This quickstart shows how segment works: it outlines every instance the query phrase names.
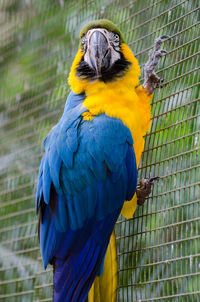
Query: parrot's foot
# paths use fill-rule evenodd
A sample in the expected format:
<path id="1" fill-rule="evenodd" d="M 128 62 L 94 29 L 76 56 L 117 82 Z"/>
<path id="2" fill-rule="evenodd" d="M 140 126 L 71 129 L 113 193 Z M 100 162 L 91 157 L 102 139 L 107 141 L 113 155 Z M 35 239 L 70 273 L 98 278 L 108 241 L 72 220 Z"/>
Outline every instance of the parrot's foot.
<path id="1" fill-rule="evenodd" d="M 144 178 L 140 179 L 140 182 L 138 187 L 136 191 L 137 199 L 138 206 L 139 205 L 143 205 L 145 201 L 145 199 L 149 196 L 152 191 L 153 186 L 154 182 L 154 181 L 159 179 L 159 177 L 154 177 L 152 178 Z"/>
<path id="2" fill-rule="evenodd" d="M 155 40 L 155 49 L 151 55 L 150 56 L 148 61 L 145 65 L 144 69 L 145 75 L 145 81 L 143 85 L 148 94 L 152 94 L 154 92 L 155 88 L 162 87 L 163 87 L 163 85 L 164 79 L 159 78 L 155 71 L 154 71 L 156 66 L 157 66 L 159 60 L 163 55 L 167 53 L 167 51 L 165 50 L 160 49 L 162 43 L 167 39 L 171 39 L 170 36 L 166 35 L 163 35 L 161 36 Z"/>

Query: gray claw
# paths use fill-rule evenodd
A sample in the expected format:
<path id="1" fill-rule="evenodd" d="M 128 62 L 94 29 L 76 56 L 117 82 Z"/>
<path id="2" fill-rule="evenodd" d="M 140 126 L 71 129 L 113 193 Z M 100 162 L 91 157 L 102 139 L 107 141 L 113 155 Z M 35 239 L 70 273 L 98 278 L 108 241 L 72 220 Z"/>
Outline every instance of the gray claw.
<path id="1" fill-rule="evenodd" d="M 167 39 L 171 39 L 171 37 L 167 35 L 163 35 L 159 37 L 160 38 L 155 39 L 155 50 L 159 50 L 162 43 Z"/>
<path id="2" fill-rule="evenodd" d="M 149 181 L 152 183 L 154 183 L 155 180 L 159 180 L 161 178 L 158 176 L 150 178 L 149 177 Z"/>
<path id="3" fill-rule="evenodd" d="M 171 39 L 172 38 L 168 35 L 164 35 L 160 36 L 160 39 L 169 39 L 167 38 Z"/>
<path id="4" fill-rule="evenodd" d="M 155 51 L 154 51 L 150 58 L 151 61 L 154 62 L 154 65 L 157 64 L 158 60 L 154 60 L 158 58 L 158 59 L 162 57 L 163 55 L 167 54 L 167 51 L 165 50 L 157 50 Z"/>

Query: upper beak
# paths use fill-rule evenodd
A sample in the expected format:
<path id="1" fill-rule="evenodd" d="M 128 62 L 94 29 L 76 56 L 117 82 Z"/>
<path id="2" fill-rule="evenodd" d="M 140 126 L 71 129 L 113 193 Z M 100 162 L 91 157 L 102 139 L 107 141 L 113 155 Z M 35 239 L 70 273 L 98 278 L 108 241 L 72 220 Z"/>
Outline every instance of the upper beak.
<path id="1" fill-rule="evenodd" d="M 101 32 L 97 30 L 95 30 L 90 37 L 88 43 L 88 47 L 86 55 L 85 53 L 87 63 L 89 64 L 91 68 L 95 69 L 97 73 L 97 75 L 101 75 L 102 68 L 109 68 L 110 64 L 111 56 L 111 52 L 106 36 Z"/>

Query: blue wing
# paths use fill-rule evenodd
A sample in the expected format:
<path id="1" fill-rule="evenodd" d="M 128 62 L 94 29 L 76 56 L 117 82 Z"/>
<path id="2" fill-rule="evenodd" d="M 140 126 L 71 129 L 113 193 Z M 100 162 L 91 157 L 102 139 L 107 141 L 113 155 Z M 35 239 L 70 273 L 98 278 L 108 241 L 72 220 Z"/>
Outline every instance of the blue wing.
<path id="1" fill-rule="evenodd" d="M 36 197 L 37 209 L 40 209 L 40 241 L 42 258 L 45 267 L 50 263 L 54 263 L 55 267 L 54 282 L 54 295 L 55 301 L 72 301 L 84 301 L 90 287 L 101 266 L 111 234 L 122 207 L 124 201 L 132 198 L 136 190 L 137 174 L 137 168 L 131 133 L 121 120 L 109 117 L 104 114 L 95 117 L 90 121 L 83 120 L 82 113 L 88 110 L 83 106 L 84 94 L 75 95 L 72 91 L 68 98 L 63 115 L 60 120 L 44 141 L 45 153 L 40 164 L 38 187 Z"/>

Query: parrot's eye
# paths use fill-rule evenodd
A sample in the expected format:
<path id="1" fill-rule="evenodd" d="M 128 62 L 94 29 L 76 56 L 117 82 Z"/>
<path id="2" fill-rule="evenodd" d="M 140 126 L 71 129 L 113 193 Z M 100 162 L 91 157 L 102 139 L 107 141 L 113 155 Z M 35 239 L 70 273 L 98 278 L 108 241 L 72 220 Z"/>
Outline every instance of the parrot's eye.
<path id="1" fill-rule="evenodd" d="M 116 40 L 117 41 L 121 40 L 120 39 L 118 34 L 114 34 L 114 36 Z"/>
<path id="2" fill-rule="evenodd" d="M 114 49 L 115 51 L 119 52 L 120 50 L 120 38 L 118 34 L 113 32 L 109 32 L 109 37 L 110 43 Z"/>
<path id="3" fill-rule="evenodd" d="M 83 51 L 85 52 L 87 49 L 87 39 L 85 35 L 81 38 L 81 46 Z"/>

